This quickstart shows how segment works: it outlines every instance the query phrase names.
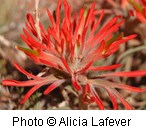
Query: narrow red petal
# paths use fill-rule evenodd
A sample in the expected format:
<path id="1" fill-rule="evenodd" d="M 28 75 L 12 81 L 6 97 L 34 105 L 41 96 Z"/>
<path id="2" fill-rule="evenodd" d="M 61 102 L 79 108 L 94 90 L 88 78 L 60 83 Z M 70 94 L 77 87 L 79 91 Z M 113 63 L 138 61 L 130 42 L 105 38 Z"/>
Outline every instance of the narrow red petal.
<path id="1" fill-rule="evenodd" d="M 82 34 L 81 38 L 82 40 L 81 39 L 82 43 L 81 41 L 82 45 L 80 47 L 80 52 L 78 52 L 82 54 L 84 50 L 85 46 L 85 40 L 86 42 L 85 38 L 86 40 L 86 34 L 88 30 L 88 27 L 85 27 Z"/>
<path id="2" fill-rule="evenodd" d="M 77 73 L 82 73 L 89 69 L 90 71 L 90 66 L 94 63 L 92 61 L 90 62 L 84 67 L 76 72 Z"/>
<path id="3" fill-rule="evenodd" d="M 42 33 L 46 36 L 47 36 L 47 32 L 44 28 L 42 24 L 43 23 L 39 23 L 39 27 L 40 27 Z"/>
<path id="4" fill-rule="evenodd" d="M 35 30 L 26 22 L 25 25 L 28 30 L 29 31 L 35 36 L 37 36 L 37 34 Z"/>
<path id="5" fill-rule="evenodd" d="M 131 110 L 132 108 L 132 106 L 120 95 L 118 91 L 113 88 L 116 88 L 115 84 L 114 84 L 111 82 L 104 80 L 99 80 L 93 84 L 96 84 L 94 85 L 101 86 L 102 87 L 108 91 L 109 91 L 109 94 L 110 92 L 112 96 L 113 94 L 112 98 L 115 97 L 120 100 L 122 103 L 126 108 L 127 109 Z M 117 107 L 117 106 L 115 102 L 114 102 L 115 100 L 115 98 L 111 100 L 114 100 L 114 101 L 111 101 L 115 103 L 113 103 L 115 107 L 116 109 Z M 108 88 L 109 87 L 111 88 Z"/>
<path id="6" fill-rule="evenodd" d="M 126 109 L 131 110 L 134 108 L 121 96 L 119 92 L 114 89 L 111 89 L 113 93 L 122 103 L 126 108 Z"/>
<path id="7" fill-rule="evenodd" d="M 30 46 L 33 46 L 31 47 L 38 49 L 36 48 L 41 48 L 46 49 L 46 46 L 38 42 L 32 37 L 31 36 L 24 27 L 23 30 L 23 31 L 27 38 L 24 38 L 24 36 L 22 36 L 22 40 L 23 38 L 25 42 Z"/>
<path id="8" fill-rule="evenodd" d="M 139 70 L 139 71 L 125 72 L 117 72 L 113 73 L 103 74 L 100 76 L 109 77 L 115 76 L 118 77 L 135 77 L 142 76 L 146 75 L 146 70 Z"/>
<path id="9" fill-rule="evenodd" d="M 113 106 L 114 110 L 117 110 L 118 108 L 118 107 L 117 101 L 113 94 L 109 91 L 107 90 L 109 96 L 110 96 Z"/>
<path id="10" fill-rule="evenodd" d="M 103 10 L 98 20 L 95 24 L 91 32 L 90 37 L 92 38 L 94 34 L 94 33 L 97 29 L 100 23 L 103 18 L 104 14 L 104 12 Z"/>
<path id="11" fill-rule="evenodd" d="M 55 28 L 56 25 L 53 17 L 50 11 L 49 12 L 49 8 L 47 11 L 48 15 L 49 18 L 54 28 Z"/>
<path id="12" fill-rule="evenodd" d="M 104 106 L 102 101 L 93 87 L 92 85 L 91 90 L 91 94 L 93 95 L 94 99 L 100 110 L 104 110 Z"/>
<path id="13" fill-rule="evenodd" d="M 125 37 L 120 40 L 116 41 L 112 43 L 109 49 L 109 51 L 113 49 L 115 47 L 119 46 L 119 45 L 124 43 L 128 41 L 129 40 L 130 40 L 136 37 L 138 35 L 134 34 L 132 35 L 130 35 Z"/>
<path id="14" fill-rule="evenodd" d="M 43 83 L 43 80 L 35 80 L 23 81 L 9 80 L 3 80 L 2 83 L 3 85 L 10 86 L 22 86 L 20 87 L 25 86 L 32 86 L 38 84 Z"/>
<path id="15" fill-rule="evenodd" d="M 65 80 L 59 80 L 55 82 L 47 88 L 44 92 L 45 96 L 46 95 L 59 86 L 65 82 Z"/>
<path id="16" fill-rule="evenodd" d="M 33 38 L 30 36 L 29 35 L 27 40 L 31 43 L 31 44 L 34 48 L 38 49 L 42 49 L 46 50 L 48 48 L 46 46 L 38 42 Z"/>
<path id="17" fill-rule="evenodd" d="M 71 13 L 71 9 L 67 1 L 68 0 L 64 0 L 64 6 L 65 12 L 65 16 L 66 26 L 67 26 L 69 30 L 70 26 L 69 28 L 71 22 L 70 21 L 71 17 L 70 19 L 71 15 L 70 17 Z"/>
<path id="18" fill-rule="evenodd" d="M 13 64 L 17 70 L 24 74 L 25 75 L 31 78 L 36 79 L 40 79 L 42 77 L 38 77 L 30 73 L 29 73 L 22 68 L 15 62 L 13 62 Z"/>
<path id="19" fill-rule="evenodd" d="M 100 37 L 98 39 L 99 42 L 102 41 L 104 37 L 107 37 L 119 29 L 119 28 L 124 22 L 124 20 L 121 20 L 121 21 L 111 27 L 109 27 L 111 28 L 107 30 L 104 34 L 100 35 Z"/>
<path id="20" fill-rule="evenodd" d="M 103 58 L 102 54 L 101 54 L 105 46 L 105 41 L 102 41 L 98 47 L 92 52 L 91 53 L 91 50 L 89 54 L 87 54 L 89 51 L 87 51 L 88 49 L 83 53 L 87 55 L 83 58 L 85 59 L 82 60 L 82 65 L 85 64 L 86 64 L 91 61 L 95 62 L 96 61 L 102 58 Z M 92 58 L 91 59 L 91 57 L 92 57 Z"/>
<path id="21" fill-rule="evenodd" d="M 75 77 L 72 77 L 72 83 L 76 90 L 77 88 L 77 91 L 81 91 L 82 89 L 82 87 L 77 83 L 79 82 L 77 82 Z"/>
<path id="22" fill-rule="evenodd" d="M 95 71 L 99 70 L 97 71 L 102 70 L 112 70 L 117 68 L 121 66 L 121 64 L 117 64 L 109 66 L 108 66 L 94 67 L 90 67 L 89 70 L 97 70 Z"/>
<path id="23" fill-rule="evenodd" d="M 84 9 L 80 10 L 80 17 L 76 27 L 74 37 L 77 38 L 79 36 L 77 35 L 82 35 L 82 32 L 84 28 L 83 29 L 85 21 L 84 16 L 84 10 L 82 10 Z"/>
<path id="24" fill-rule="evenodd" d="M 138 19 L 142 22 L 146 23 L 146 17 L 144 17 L 141 13 L 137 12 L 136 15 Z"/>
<path id="25" fill-rule="evenodd" d="M 40 59 L 40 61 L 41 63 L 46 65 L 50 67 L 54 67 L 57 68 L 59 67 L 55 64 L 44 59 Z"/>
<path id="26" fill-rule="evenodd" d="M 90 36 L 88 41 L 87 39 L 87 45 L 90 46 L 91 44 L 92 43 L 96 41 L 97 44 L 97 41 L 96 40 L 102 35 L 106 32 L 107 32 L 107 30 L 111 28 L 112 24 L 113 26 L 119 18 L 120 17 L 116 17 L 112 19 L 98 32 L 93 38 L 90 38 Z M 103 38 L 103 40 L 104 40 L 104 39 Z"/>
<path id="27" fill-rule="evenodd" d="M 63 57 L 62 59 L 62 63 L 63 63 L 66 69 L 69 73 L 70 74 L 72 75 L 72 71 L 67 63 L 66 59 Z"/>
<path id="28" fill-rule="evenodd" d="M 118 108 L 118 106 L 117 101 L 115 97 L 112 93 L 111 89 L 105 86 L 104 87 L 106 90 L 112 102 L 114 110 L 117 110 Z"/>
<path id="29" fill-rule="evenodd" d="M 51 63 L 52 63 L 53 67 L 55 64 L 62 64 L 62 63 L 59 57 L 56 56 L 58 55 L 52 54 L 51 55 L 52 50 L 51 52 L 51 48 L 49 52 L 49 53 L 42 51 L 39 52 L 39 56 L 40 60 L 43 59 L 41 60 L 45 60 Z M 54 65 L 53 66 L 53 64 L 54 64 Z"/>
<path id="30" fill-rule="evenodd" d="M 33 29 L 34 31 L 35 29 L 35 22 L 32 15 L 28 13 L 27 15 L 27 19 L 30 25 Z"/>
<path id="31" fill-rule="evenodd" d="M 58 2 L 56 14 L 56 23 L 59 24 L 60 24 L 60 16 L 61 6 L 62 0 L 59 0 Z"/>
<path id="32" fill-rule="evenodd" d="M 32 49 L 33 49 L 33 48 L 31 44 L 28 40 L 24 35 L 20 35 L 20 36 L 25 43 Z"/>
<path id="33" fill-rule="evenodd" d="M 53 29 L 48 29 L 49 34 L 51 34 L 54 40 L 60 45 L 61 43 L 61 39 L 57 37 L 59 36 L 56 35 L 56 31 Z"/>
<path id="34" fill-rule="evenodd" d="M 92 19 L 90 18 L 92 18 L 94 14 L 94 10 L 96 3 L 93 3 L 91 7 L 87 16 L 86 21 L 85 27 L 88 26 L 89 26 L 89 24 Z"/>
<path id="35" fill-rule="evenodd" d="M 113 82 L 113 86 L 117 87 L 115 88 L 123 89 L 135 92 L 142 92 L 146 91 L 146 88 L 143 88 L 143 89 L 131 86 L 122 84 L 114 83 Z"/>
<path id="36" fill-rule="evenodd" d="M 24 97 L 20 104 L 21 104 L 25 103 L 32 94 L 44 84 L 39 84 L 37 85 L 36 85 L 30 89 Z"/>
<path id="37" fill-rule="evenodd" d="M 61 52 L 63 57 L 64 57 L 66 53 L 66 49 L 64 41 L 64 39 L 62 39 L 61 42 Z"/>

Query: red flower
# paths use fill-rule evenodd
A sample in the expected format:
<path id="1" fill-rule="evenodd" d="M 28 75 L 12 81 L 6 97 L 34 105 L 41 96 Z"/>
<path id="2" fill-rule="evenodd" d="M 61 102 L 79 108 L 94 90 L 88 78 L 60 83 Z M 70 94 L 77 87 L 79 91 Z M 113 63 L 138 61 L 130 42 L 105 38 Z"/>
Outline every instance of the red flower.
<path id="1" fill-rule="evenodd" d="M 142 22 L 146 23 L 146 0 L 137 0 L 136 2 L 132 0 L 128 0 L 128 1 L 133 7 L 135 9 L 137 18 Z"/>
<path id="2" fill-rule="evenodd" d="M 24 29 L 24 35 L 21 35 L 22 38 L 30 48 L 24 48 L 17 46 L 18 49 L 24 52 L 35 62 L 39 64 L 44 65 L 49 68 L 49 75 L 36 76 L 32 74 L 27 72 L 18 65 L 19 64 L 14 63 L 14 67 L 21 72 L 31 79 L 27 81 L 3 80 L 3 85 L 12 86 L 33 86 L 28 92 L 23 99 L 21 103 L 22 104 L 37 90 L 42 86 L 47 85 L 49 86 L 44 92 L 45 95 L 49 93 L 53 90 L 61 85 L 66 85 L 71 84 L 78 93 L 82 99 L 85 104 L 89 104 L 95 102 L 98 104 L 99 109 L 104 109 L 104 105 L 97 92 L 98 89 L 105 89 L 109 95 L 113 104 L 114 109 L 118 109 L 117 100 L 118 99 L 122 102 L 127 109 L 133 109 L 124 99 L 119 93 L 116 88 L 128 90 L 136 92 L 142 92 L 146 90 L 114 82 L 113 77 L 121 76 L 122 77 L 134 77 L 146 75 L 146 71 L 125 72 L 105 73 L 105 74 L 100 71 L 108 71 L 113 70 L 121 66 L 121 64 L 117 64 L 109 66 L 97 66 L 93 64 L 101 59 L 106 58 L 117 51 L 120 45 L 136 37 L 136 35 L 132 35 L 125 37 L 121 34 L 116 33 L 121 25 L 124 23 L 124 20 L 119 16 L 114 17 L 103 26 L 100 25 L 101 21 L 104 16 L 104 10 L 100 15 L 98 19 L 96 19 L 95 14 L 95 2 L 89 10 L 85 9 L 81 9 L 79 15 L 74 15 L 73 20 L 71 17 L 71 8 L 68 4 L 66 0 L 64 0 L 64 10 L 65 15 L 62 21 L 60 19 L 60 13 L 62 2 L 63 1 L 59 0 L 56 12 L 56 18 L 54 19 L 49 10 L 47 11 L 51 24 L 46 31 L 41 24 L 40 25 L 42 41 L 40 43 L 37 31 L 35 26 L 35 22 L 31 14 L 28 14 L 27 17 L 26 29 Z"/>

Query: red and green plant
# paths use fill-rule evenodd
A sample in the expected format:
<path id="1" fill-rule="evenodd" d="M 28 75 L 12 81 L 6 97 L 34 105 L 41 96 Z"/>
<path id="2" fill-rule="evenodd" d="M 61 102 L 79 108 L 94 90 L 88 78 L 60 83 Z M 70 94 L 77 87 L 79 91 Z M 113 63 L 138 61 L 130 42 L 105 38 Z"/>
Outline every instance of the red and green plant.
<path id="1" fill-rule="evenodd" d="M 27 72 L 16 63 L 13 64 L 20 72 L 29 77 L 29 81 L 3 80 L 2 83 L 3 85 L 10 86 L 33 86 L 27 93 L 24 97 L 20 104 L 22 104 L 36 91 L 43 86 L 49 85 L 44 92 L 45 96 L 46 95 L 56 88 L 62 85 L 64 86 L 71 85 L 75 91 L 77 91 L 79 96 L 82 100 L 83 104 L 88 105 L 94 102 L 98 105 L 99 109 L 104 109 L 104 105 L 98 93 L 98 90 L 105 90 L 109 96 L 112 102 L 114 109 L 118 109 L 117 99 L 118 101 L 119 99 L 126 109 L 133 109 L 131 105 L 124 99 L 116 89 L 129 90 L 135 92 L 142 92 L 146 91 L 146 88 L 142 89 L 135 87 L 116 82 L 116 77 L 135 77 L 142 76 L 146 75 L 146 70 L 127 72 L 111 72 L 121 66 L 121 64 L 114 64 L 106 66 L 106 62 L 101 66 L 98 65 L 98 61 L 102 59 L 106 59 L 113 54 L 118 51 L 119 47 L 128 41 L 136 37 L 135 33 L 134 35 L 124 36 L 123 33 L 119 33 L 120 26 L 124 23 L 124 19 L 120 16 L 114 17 L 108 21 L 103 25 L 100 25 L 104 17 L 104 11 L 102 11 L 98 17 L 95 14 L 99 11 L 95 9 L 95 3 L 93 3 L 90 9 L 84 8 L 81 9 L 79 14 L 74 14 L 73 19 L 71 16 L 71 8 L 66 0 L 64 0 L 64 7 L 65 13 L 63 18 L 61 21 L 61 10 L 62 2 L 63 1 L 59 0 L 56 12 L 55 19 L 48 9 L 47 11 L 48 15 L 52 25 L 45 29 L 41 23 L 39 23 L 40 35 L 36 28 L 36 22 L 31 14 L 27 14 L 26 28 L 23 29 L 24 33 L 21 37 L 25 43 L 29 46 L 29 48 L 25 48 L 18 46 L 16 48 L 22 51 L 33 60 L 37 64 L 46 66 L 48 68 L 46 73 L 38 76 Z"/>
<path id="2" fill-rule="evenodd" d="M 133 15 L 136 11 L 136 15 L 138 19 L 142 22 L 146 23 L 146 0 L 138 0 L 136 1 L 132 0 L 128 0 L 128 1 L 132 6 L 134 8 L 135 12 L 133 10 Z"/>

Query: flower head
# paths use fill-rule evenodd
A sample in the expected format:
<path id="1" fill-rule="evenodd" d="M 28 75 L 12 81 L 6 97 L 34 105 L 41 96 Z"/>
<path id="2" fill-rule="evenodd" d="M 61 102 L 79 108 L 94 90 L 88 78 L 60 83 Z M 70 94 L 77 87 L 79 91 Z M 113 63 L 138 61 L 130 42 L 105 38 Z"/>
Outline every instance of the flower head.
<path id="1" fill-rule="evenodd" d="M 42 86 L 49 85 L 44 92 L 45 95 L 49 93 L 53 90 L 61 85 L 66 85 L 70 84 L 78 93 L 85 105 L 96 102 L 99 108 L 100 109 L 104 109 L 104 105 L 97 92 L 98 89 L 104 89 L 108 94 L 113 104 L 114 109 L 118 109 L 117 100 L 120 100 L 127 109 L 133 109 L 119 93 L 116 88 L 128 90 L 136 92 L 142 92 L 146 90 L 122 84 L 116 83 L 113 81 L 112 77 L 119 77 L 117 76 L 126 77 L 133 77 L 145 75 L 146 71 L 124 72 L 107 73 L 105 71 L 110 71 L 115 69 L 121 66 L 121 64 L 116 64 L 109 66 L 98 66 L 94 64 L 101 59 L 106 58 L 114 53 L 118 50 L 120 45 L 136 37 L 136 35 L 132 35 L 124 37 L 122 33 L 118 33 L 118 29 L 124 22 L 121 16 L 117 16 L 108 21 L 108 22 L 101 27 L 101 22 L 104 16 L 104 10 L 97 19 L 95 13 L 95 3 L 93 3 L 90 9 L 82 8 L 79 14 L 75 14 L 72 20 L 71 15 L 71 8 L 68 4 L 66 0 L 64 0 L 64 16 L 61 22 L 60 16 L 62 1 L 58 0 L 58 5 L 56 11 L 56 18 L 54 19 L 49 10 L 47 10 L 48 16 L 51 22 L 51 27 L 50 25 L 46 31 L 40 22 L 39 26 L 41 30 L 41 35 L 42 41 L 40 41 L 35 25 L 35 20 L 31 14 L 27 14 L 27 19 L 26 28 L 23 29 L 24 33 L 21 37 L 25 43 L 30 47 L 28 48 L 24 48 L 17 46 L 18 49 L 22 51 L 30 57 L 36 64 L 44 65 L 48 68 L 49 74 L 38 76 L 32 74 L 27 72 L 23 69 L 16 63 L 14 63 L 15 68 L 27 76 L 32 79 L 27 81 L 3 80 L 3 85 L 12 86 L 33 86 L 27 93 L 24 97 L 21 103 L 23 103 L 37 90 Z M 105 73 L 101 73 L 103 70 Z"/>

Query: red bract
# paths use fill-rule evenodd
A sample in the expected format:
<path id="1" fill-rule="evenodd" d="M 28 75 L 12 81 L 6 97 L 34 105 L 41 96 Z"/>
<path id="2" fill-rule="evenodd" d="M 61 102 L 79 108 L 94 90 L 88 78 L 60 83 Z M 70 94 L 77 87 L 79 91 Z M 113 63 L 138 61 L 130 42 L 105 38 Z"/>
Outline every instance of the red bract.
<path id="1" fill-rule="evenodd" d="M 31 79 L 27 81 L 3 80 L 3 85 L 12 86 L 33 86 L 24 97 L 21 103 L 23 104 L 32 94 L 42 86 L 47 85 L 49 86 L 44 92 L 45 95 L 49 93 L 53 90 L 61 85 L 72 85 L 73 87 L 78 93 L 85 105 L 96 102 L 99 108 L 100 109 L 104 109 L 104 105 L 97 92 L 98 89 L 104 89 L 108 94 L 113 104 L 113 109 L 118 109 L 117 100 L 120 100 L 127 109 L 133 109 L 119 93 L 116 88 L 128 90 L 136 92 L 142 92 L 146 90 L 114 82 L 113 78 L 118 76 L 123 77 L 134 77 L 146 75 L 146 71 L 125 72 L 107 73 L 105 72 L 113 70 L 121 66 L 121 64 L 116 64 L 109 66 L 97 66 L 93 64 L 97 63 L 101 59 L 106 58 L 117 51 L 120 45 L 136 37 L 136 35 L 132 35 L 124 37 L 122 33 L 116 33 L 121 25 L 125 22 L 119 15 L 113 18 L 107 22 L 102 26 L 100 24 L 104 16 L 104 10 L 97 19 L 95 15 L 98 11 L 95 10 L 95 3 L 93 3 L 90 9 L 81 9 L 79 15 L 75 14 L 73 20 L 71 17 L 71 8 L 68 4 L 66 0 L 64 0 L 64 16 L 62 22 L 60 19 L 60 15 L 62 2 L 63 1 L 59 0 L 56 12 L 56 16 L 55 20 L 49 10 L 47 10 L 49 18 L 51 22 L 51 27 L 50 25 L 46 31 L 41 24 L 40 25 L 42 39 L 41 43 L 35 26 L 35 21 L 31 14 L 27 14 L 27 19 L 26 28 L 22 31 L 24 31 L 24 35 L 20 35 L 25 42 L 30 48 L 24 48 L 17 46 L 18 49 L 22 51 L 30 57 L 34 62 L 39 64 L 44 65 L 49 68 L 47 74 L 39 76 L 34 75 L 23 70 L 18 64 L 14 63 L 14 67 L 21 72 Z M 101 73 L 102 70 L 106 73 Z"/>
<path id="2" fill-rule="evenodd" d="M 136 15 L 138 19 L 142 22 L 146 23 L 146 0 L 138 0 L 134 1 L 132 0 L 128 0 L 128 1 L 133 7 L 136 12 Z"/>

